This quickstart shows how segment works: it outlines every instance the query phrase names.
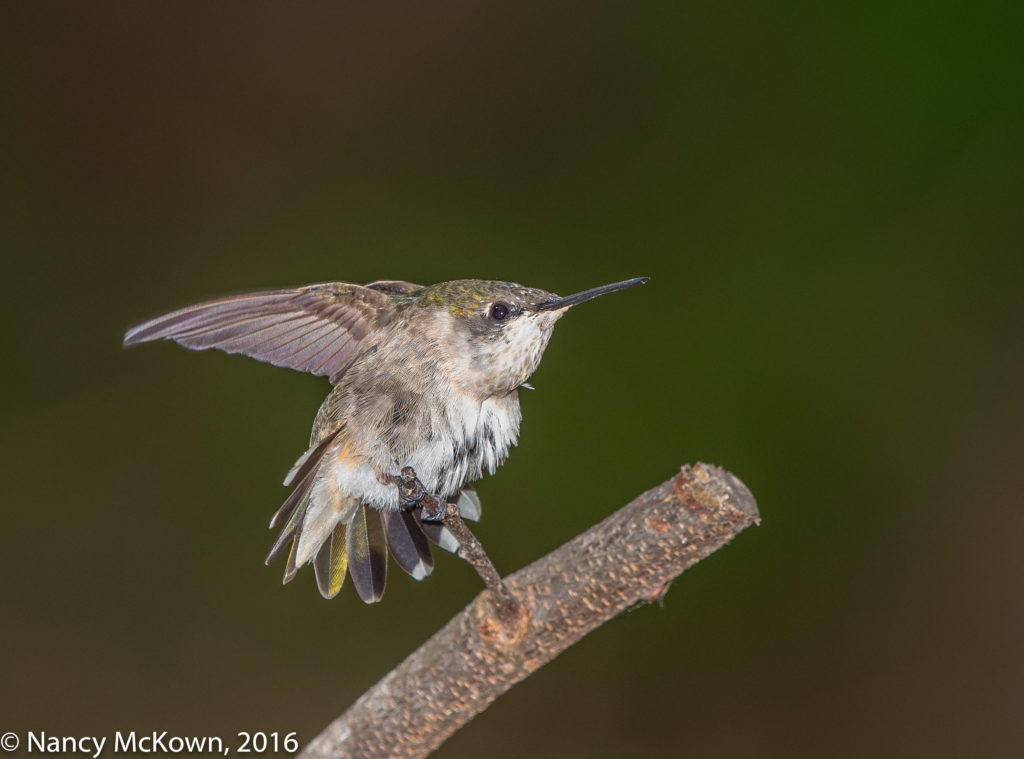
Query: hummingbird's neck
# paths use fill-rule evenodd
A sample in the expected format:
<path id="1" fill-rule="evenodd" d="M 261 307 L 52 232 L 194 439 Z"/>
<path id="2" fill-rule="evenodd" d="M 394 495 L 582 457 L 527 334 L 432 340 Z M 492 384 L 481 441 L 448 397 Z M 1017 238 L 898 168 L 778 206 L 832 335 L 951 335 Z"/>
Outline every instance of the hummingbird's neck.
<path id="1" fill-rule="evenodd" d="M 549 340 L 555 318 L 547 318 L 545 314 L 521 318 L 497 331 L 473 330 L 473 323 L 465 318 L 452 318 L 448 313 L 438 312 L 427 323 L 424 332 L 433 349 L 439 367 L 452 386 L 482 402 L 487 399 L 509 395 L 526 382 L 537 367 Z"/>

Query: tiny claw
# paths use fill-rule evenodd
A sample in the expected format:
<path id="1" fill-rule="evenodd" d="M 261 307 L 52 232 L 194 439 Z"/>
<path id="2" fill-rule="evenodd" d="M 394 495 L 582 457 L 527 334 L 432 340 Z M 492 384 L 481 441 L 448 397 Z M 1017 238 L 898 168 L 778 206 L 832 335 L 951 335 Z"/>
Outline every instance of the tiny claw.
<path id="1" fill-rule="evenodd" d="M 421 520 L 429 522 L 443 522 L 448 506 L 447 502 L 448 501 L 424 494 L 420 501 L 421 505 L 421 511 L 420 516 Z"/>

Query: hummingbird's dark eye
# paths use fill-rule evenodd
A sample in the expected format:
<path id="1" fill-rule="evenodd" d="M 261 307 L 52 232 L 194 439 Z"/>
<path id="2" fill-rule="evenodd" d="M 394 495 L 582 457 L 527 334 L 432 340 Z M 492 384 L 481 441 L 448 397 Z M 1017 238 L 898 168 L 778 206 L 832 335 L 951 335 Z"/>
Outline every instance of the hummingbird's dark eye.
<path id="1" fill-rule="evenodd" d="M 511 308 L 506 304 L 498 302 L 492 305 L 490 312 L 490 318 L 499 322 L 504 320 L 511 314 Z"/>

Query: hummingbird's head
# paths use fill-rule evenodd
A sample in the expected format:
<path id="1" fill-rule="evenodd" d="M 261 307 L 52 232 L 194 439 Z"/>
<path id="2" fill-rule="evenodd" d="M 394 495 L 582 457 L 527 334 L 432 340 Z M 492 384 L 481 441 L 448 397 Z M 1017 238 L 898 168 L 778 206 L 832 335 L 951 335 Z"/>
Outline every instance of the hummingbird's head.
<path id="1" fill-rule="evenodd" d="M 515 283 L 480 280 L 458 280 L 430 286 L 417 293 L 417 302 L 429 315 L 432 337 L 440 343 L 452 377 L 461 386 L 484 397 L 511 392 L 526 382 L 538 366 L 556 321 L 573 306 L 600 295 L 644 283 L 648 278 L 636 278 L 562 297 L 543 290 L 524 287 Z"/>

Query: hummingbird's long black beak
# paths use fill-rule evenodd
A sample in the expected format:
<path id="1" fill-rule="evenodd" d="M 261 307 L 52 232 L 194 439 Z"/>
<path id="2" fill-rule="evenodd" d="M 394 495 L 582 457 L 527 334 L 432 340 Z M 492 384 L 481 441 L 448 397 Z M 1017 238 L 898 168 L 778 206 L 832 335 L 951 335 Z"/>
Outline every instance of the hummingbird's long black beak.
<path id="1" fill-rule="evenodd" d="M 556 297 L 540 304 L 535 308 L 539 311 L 557 310 L 578 304 L 602 295 L 646 283 L 650 277 L 639 277 L 615 283 L 592 288 L 572 295 L 561 297 Z"/>

